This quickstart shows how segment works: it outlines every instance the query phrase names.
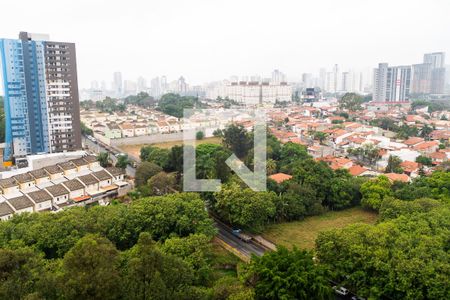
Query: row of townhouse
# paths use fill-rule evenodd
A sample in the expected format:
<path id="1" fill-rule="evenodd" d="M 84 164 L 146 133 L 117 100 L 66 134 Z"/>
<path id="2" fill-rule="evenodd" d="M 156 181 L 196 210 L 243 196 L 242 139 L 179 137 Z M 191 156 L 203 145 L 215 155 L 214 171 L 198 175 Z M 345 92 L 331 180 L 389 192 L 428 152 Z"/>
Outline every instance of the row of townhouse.
<path id="1" fill-rule="evenodd" d="M 100 166 L 95 156 L 88 156 L 49 166 L 0 180 L 0 219 L 5 220 L 11 218 L 13 214 L 19 214 L 24 212 L 55 211 L 68 207 L 83 205 L 96 202 L 101 204 L 105 204 L 112 198 L 126 194 L 130 188 L 130 184 L 125 181 L 125 172 L 121 169 L 113 167 L 105 168 Z"/>

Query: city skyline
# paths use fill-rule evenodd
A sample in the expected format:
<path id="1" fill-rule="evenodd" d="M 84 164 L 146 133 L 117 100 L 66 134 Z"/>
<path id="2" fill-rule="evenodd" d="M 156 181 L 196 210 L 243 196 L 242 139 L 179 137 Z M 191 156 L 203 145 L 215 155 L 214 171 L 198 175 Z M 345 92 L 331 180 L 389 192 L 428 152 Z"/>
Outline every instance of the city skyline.
<path id="1" fill-rule="evenodd" d="M 235 74 L 266 74 L 275 69 L 283 70 L 293 80 L 300 80 L 302 73 L 317 73 L 320 68 L 326 67 L 331 69 L 334 64 L 355 69 L 375 68 L 379 62 L 387 62 L 391 65 L 407 65 L 420 62 L 423 54 L 438 51 L 450 53 L 450 41 L 445 38 L 445 30 L 450 27 L 450 21 L 444 15 L 450 8 L 450 3 L 439 1 L 430 1 L 424 8 L 419 1 L 395 1 L 387 6 L 378 0 L 362 3 L 358 1 L 323 1 L 301 4 L 291 1 L 276 3 L 263 1 L 239 3 L 231 1 L 210 3 L 206 1 L 197 1 L 186 3 L 179 1 L 153 1 L 147 4 L 133 1 L 121 6 L 111 1 L 79 2 L 44 1 L 39 3 L 7 3 L 4 11 L 20 11 L 23 16 L 21 24 L 13 22 L 14 14 L 5 14 L 0 21 L 0 37 L 15 38 L 18 31 L 25 31 L 50 34 L 52 40 L 69 40 L 77 44 L 80 87 L 88 87 L 93 80 L 111 82 L 113 72 L 121 71 L 124 79 L 136 80 L 141 75 L 148 81 L 157 76 L 165 75 L 169 78 L 185 77 L 187 81 L 196 84 L 223 79 Z M 62 4 L 73 13 L 67 16 L 55 13 Z M 402 17 L 397 13 L 407 4 L 408 10 L 407 17 Z M 53 26 L 56 20 L 59 24 L 58 28 Z"/>

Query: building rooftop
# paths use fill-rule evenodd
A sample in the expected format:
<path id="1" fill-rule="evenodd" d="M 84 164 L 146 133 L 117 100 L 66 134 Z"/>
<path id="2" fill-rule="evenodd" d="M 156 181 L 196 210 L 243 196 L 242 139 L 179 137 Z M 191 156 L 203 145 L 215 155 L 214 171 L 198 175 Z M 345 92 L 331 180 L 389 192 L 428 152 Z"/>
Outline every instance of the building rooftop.
<path id="1" fill-rule="evenodd" d="M 125 171 L 123 169 L 115 167 L 107 167 L 106 170 L 108 172 L 112 175 L 115 176 L 124 175 L 125 173 Z"/>
<path id="2" fill-rule="evenodd" d="M 53 185 L 45 188 L 53 197 L 63 196 L 61 195 L 69 194 L 69 191 L 60 183 L 61 184 Z"/>
<path id="3" fill-rule="evenodd" d="M 77 190 L 84 189 L 84 187 L 82 183 L 78 180 L 76 178 L 74 179 L 63 182 L 63 185 L 67 187 L 70 191 L 75 191 Z"/>
<path id="4" fill-rule="evenodd" d="M 409 146 L 412 146 L 425 141 L 423 140 L 425 139 L 418 137 L 410 137 L 410 138 L 404 141 L 403 143 Z"/>
<path id="5" fill-rule="evenodd" d="M 78 181 L 79 179 L 85 185 L 89 185 L 96 184 L 100 181 L 98 179 L 91 174 L 87 174 L 89 175 L 86 175 L 78 177 Z"/>
<path id="6" fill-rule="evenodd" d="M 104 170 L 100 170 L 102 171 L 98 171 L 91 174 L 93 175 L 99 180 L 107 180 L 112 178 L 112 177 L 109 173 Z"/>
<path id="7" fill-rule="evenodd" d="M 93 155 L 89 155 L 82 158 L 89 163 L 94 163 L 98 161 L 97 157 Z"/>
<path id="8" fill-rule="evenodd" d="M 292 178 L 292 176 L 284 173 L 276 173 L 278 174 L 274 174 L 270 176 L 269 177 L 269 178 L 277 182 L 277 183 L 281 183 Z"/>
<path id="9" fill-rule="evenodd" d="M 414 146 L 413 149 L 418 150 L 424 150 L 428 149 L 432 147 L 438 146 L 439 142 L 437 141 L 427 141 Z"/>
<path id="10" fill-rule="evenodd" d="M 68 162 L 59 163 L 58 165 L 61 169 L 65 170 L 69 170 L 77 168 L 76 167 L 76 165 L 71 161 L 66 161 Z"/>
<path id="11" fill-rule="evenodd" d="M 61 173 L 63 172 L 63 168 L 62 170 L 58 165 L 53 165 L 45 167 L 44 166 L 44 170 L 50 174 L 54 174 Z"/>
<path id="12" fill-rule="evenodd" d="M 404 161 L 400 163 L 400 167 L 406 172 L 408 172 L 410 173 L 415 171 L 419 168 L 419 164 L 417 162 L 409 161 Z"/>
<path id="13" fill-rule="evenodd" d="M 16 186 L 18 186 L 18 184 L 14 178 L 5 178 L 0 180 L 0 187 L 3 188 L 8 188 Z"/>
<path id="14" fill-rule="evenodd" d="M 410 179 L 408 175 L 404 174 L 391 173 L 387 173 L 385 174 L 384 174 L 390 181 L 395 182 L 393 181 L 409 182 L 409 178 Z"/>
<path id="15" fill-rule="evenodd" d="M 35 203 L 39 203 L 52 200 L 52 196 L 46 191 L 44 190 L 40 190 L 38 191 L 32 192 L 27 194 Z"/>
<path id="16" fill-rule="evenodd" d="M 82 158 L 77 159 L 71 160 L 72 163 L 77 166 L 77 167 L 82 166 L 88 165 L 88 162 L 84 159 Z"/>
<path id="17" fill-rule="evenodd" d="M 1 202 L 3 203 L 0 203 L 0 217 L 6 216 L 14 213 L 13 209 L 5 202 Z"/>
<path id="18" fill-rule="evenodd" d="M 47 177 L 48 177 L 48 173 L 44 170 L 46 169 L 36 169 L 38 170 L 33 170 L 29 172 L 32 176 L 36 179 Z"/>
<path id="19" fill-rule="evenodd" d="M 358 176 L 362 174 L 363 173 L 368 170 L 368 169 L 359 165 L 354 165 L 348 169 L 348 172 L 353 176 Z"/>
<path id="20" fill-rule="evenodd" d="M 21 196 L 7 200 L 10 205 L 16 210 L 19 210 L 31 207 L 35 206 L 34 205 L 31 200 L 29 200 L 25 195 Z"/>
<path id="21" fill-rule="evenodd" d="M 34 180 L 34 178 L 28 173 L 22 173 L 24 174 L 20 174 L 13 176 L 15 180 L 19 183 L 24 183 L 29 182 Z"/>

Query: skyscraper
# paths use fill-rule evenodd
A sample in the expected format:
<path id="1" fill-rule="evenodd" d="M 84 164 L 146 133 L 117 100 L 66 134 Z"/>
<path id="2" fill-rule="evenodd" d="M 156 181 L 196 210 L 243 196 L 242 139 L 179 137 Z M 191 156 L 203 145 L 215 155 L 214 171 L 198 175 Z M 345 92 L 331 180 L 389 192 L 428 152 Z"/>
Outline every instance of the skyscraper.
<path id="1" fill-rule="evenodd" d="M 422 62 L 431 64 L 431 67 L 434 68 L 444 68 L 445 66 L 445 53 L 443 52 L 433 52 L 435 53 L 430 53 L 424 54 L 424 58 Z"/>
<path id="2" fill-rule="evenodd" d="M 137 91 L 138 93 L 147 91 L 147 82 L 145 78 L 141 76 L 139 76 L 137 80 Z"/>
<path id="3" fill-rule="evenodd" d="M 302 84 L 304 88 L 313 87 L 314 87 L 313 82 L 313 77 L 311 73 L 303 73 L 302 76 Z"/>
<path id="4" fill-rule="evenodd" d="M 445 65 L 445 52 L 437 52 L 433 53 L 429 53 L 424 55 L 424 63 L 431 63 L 431 75 L 430 94 L 443 94 L 445 91 L 445 78 L 446 74 Z"/>
<path id="5" fill-rule="evenodd" d="M 113 75 L 113 89 L 116 94 L 118 97 L 122 96 L 123 92 L 123 87 L 122 76 L 121 72 L 115 72 Z"/>
<path id="6" fill-rule="evenodd" d="M 158 98 L 161 94 L 161 89 L 160 78 L 158 77 L 156 77 L 151 80 L 151 86 L 150 91 L 151 89 L 151 94 L 154 98 Z"/>
<path id="7" fill-rule="evenodd" d="M 445 87 L 445 79 L 446 75 L 445 68 L 445 52 L 436 52 L 434 53 L 424 54 L 423 63 L 419 64 L 413 65 L 413 74 L 412 93 L 427 94 L 440 94 L 444 93 Z"/>
<path id="8" fill-rule="evenodd" d="M 333 92 L 337 92 L 341 90 L 342 88 L 341 84 L 342 82 L 342 78 L 338 64 L 335 64 L 333 69 L 333 73 L 334 79 L 333 78 L 334 85 Z"/>
<path id="9" fill-rule="evenodd" d="M 272 83 L 278 84 L 282 82 L 286 82 L 287 80 L 287 79 L 286 75 L 277 69 L 275 69 L 272 73 Z M 248 81 L 247 79 L 246 81 Z"/>
<path id="10" fill-rule="evenodd" d="M 430 63 L 422 63 L 420 64 L 414 64 L 412 67 L 413 72 L 411 92 L 415 94 L 427 94 L 431 92 L 431 78 L 432 68 Z"/>
<path id="11" fill-rule="evenodd" d="M 161 76 L 160 84 L 161 90 L 161 94 L 167 93 L 168 89 L 167 77 L 163 75 L 164 76 Z"/>
<path id="12" fill-rule="evenodd" d="M 182 75 L 178 80 L 177 92 L 182 95 L 186 94 L 187 90 L 187 84 L 184 77 Z"/>
<path id="13" fill-rule="evenodd" d="M 10 161 L 14 158 L 42 152 L 62 152 L 81 149 L 80 119 L 75 46 L 73 43 L 57 42 L 50 41 L 47 35 L 32 34 L 25 32 L 21 32 L 18 39 L 0 39 L 0 51 L 5 97 L 5 142 L 4 161 Z"/>
<path id="14" fill-rule="evenodd" d="M 380 63 L 378 68 L 374 69 L 374 77 L 373 100 L 379 102 L 398 102 L 409 101 L 411 81 L 411 66 L 403 66 L 389 67 L 387 63 Z"/>

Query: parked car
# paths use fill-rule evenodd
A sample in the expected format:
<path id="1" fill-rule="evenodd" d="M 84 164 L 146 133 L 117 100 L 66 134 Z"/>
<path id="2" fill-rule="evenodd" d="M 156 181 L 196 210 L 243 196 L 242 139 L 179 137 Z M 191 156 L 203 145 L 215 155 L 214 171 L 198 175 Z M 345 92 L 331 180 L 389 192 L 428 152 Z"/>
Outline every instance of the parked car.
<path id="1" fill-rule="evenodd" d="M 348 289 L 347 289 L 343 287 L 341 287 L 333 286 L 333 290 L 336 291 L 334 292 L 340 295 L 344 295 L 342 296 L 348 295 L 349 292 Z"/>
<path id="2" fill-rule="evenodd" d="M 96 143 L 97 143 L 97 141 L 93 136 L 89 135 L 87 135 L 87 139 L 88 139 L 93 142 Z"/>

